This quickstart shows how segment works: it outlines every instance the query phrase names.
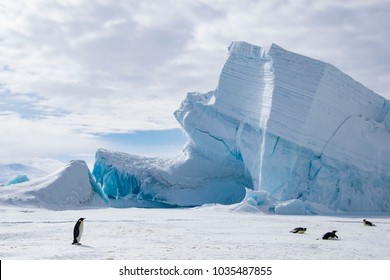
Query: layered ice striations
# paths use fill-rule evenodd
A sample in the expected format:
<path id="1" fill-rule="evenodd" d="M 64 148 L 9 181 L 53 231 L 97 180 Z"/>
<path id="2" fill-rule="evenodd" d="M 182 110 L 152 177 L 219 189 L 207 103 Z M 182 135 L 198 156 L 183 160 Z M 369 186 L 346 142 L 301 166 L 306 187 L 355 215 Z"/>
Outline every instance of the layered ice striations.
<path id="1" fill-rule="evenodd" d="M 182 153 L 174 159 L 147 158 L 98 150 L 93 174 L 107 195 L 115 202 L 124 204 L 136 201 L 155 203 L 171 206 L 192 206 L 207 203 L 218 203 L 229 204 L 241 201 L 245 196 L 245 188 L 264 191 L 280 201 L 299 200 L 303 202 L 318 203 L 332 209 L 359 211 L 390 211 L 390 102 L 362 85 L 330 64 L 287 51 L 274 44 L 267 49 L 242 42 L 234 42 L 229 48 L 229 54 L 222 70 L 216 90 L 203 94 L 194 92 L 187 94 L 180 107 L 174 114 L 188 136 L 189 140 Z"/>

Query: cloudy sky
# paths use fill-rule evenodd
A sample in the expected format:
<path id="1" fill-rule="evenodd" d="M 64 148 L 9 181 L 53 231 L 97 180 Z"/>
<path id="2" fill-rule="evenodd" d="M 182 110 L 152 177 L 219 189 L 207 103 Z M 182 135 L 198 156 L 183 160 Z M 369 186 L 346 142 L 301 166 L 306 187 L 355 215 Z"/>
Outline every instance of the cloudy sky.
<path id="1" fill-rule="evenodd" d="M 166 155 L 178 152 L 185 140 L 173 115 L 188 91 L 206 92 L 215 89 L 227 52 L 227 48 L 232 41 L 246 41 L 263 47 L 275 43 L 286 49 L 331 63 L 368 87 L 390 100 L 390 59 L 390 5 L 388 0 L 328 0 L 320 1 L 298 0 L 261 1 L 249 0 L 226 1 L 218 0 L 111 1 L 107 0 L 88 1 L 76 0 L 0 0 L 0 161 L 15 161 L 23 158 L 84 159 L 92 160 L 94 152 L 100 147 L 147 155 Z"/>

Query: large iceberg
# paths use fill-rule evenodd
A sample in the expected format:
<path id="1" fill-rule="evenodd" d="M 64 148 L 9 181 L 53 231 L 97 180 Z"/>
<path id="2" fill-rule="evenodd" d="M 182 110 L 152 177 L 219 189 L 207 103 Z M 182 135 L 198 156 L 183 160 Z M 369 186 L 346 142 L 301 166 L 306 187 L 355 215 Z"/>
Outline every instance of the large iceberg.
<path id="1" fill-rule="evenodd" d="M 297 205 L 305 205 L 298 202 L 321 204 L 328 208 L 350 211 L 390 211 L 390 101 L 370 90 L 330 64 L 287 51 L 273 43 L 268 49 L 243 42 L 235 42 L 230 45 L 227 59 L 220 75 L 218 86 L 215 90 L 204 94 L 195 92 L 188 93 L 178 110 L 174 114 L 188 136 L 188 141 L 181 154 L 174 159 L 149 158 L 102 150 L 97 151 L 93 175 L 111 200 L 125 206 L 138 202 L 147 202 L 170 206 L 190 206 L 212 203 L 232 204 L 243 200 L 247 189 L 263 191 L 278 201 L 293 201 Z"/>

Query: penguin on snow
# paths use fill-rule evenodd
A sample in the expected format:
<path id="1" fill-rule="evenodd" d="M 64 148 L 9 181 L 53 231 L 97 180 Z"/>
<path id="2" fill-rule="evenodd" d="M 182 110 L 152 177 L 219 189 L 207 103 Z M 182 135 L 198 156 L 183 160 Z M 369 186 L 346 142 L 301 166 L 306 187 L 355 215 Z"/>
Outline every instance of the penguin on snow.
<path id="1" fill-rule="evenodd" d="M 307 228 L 298 227 L 290 231 L 292 233 L 298 233 L 302 234 L 305 233 L 306 229 Z"/>
<path id="2" fill-rule="evenodd" d="M 74 227 L 73 234 L 73 241 L 72 245 L 80 245 L 82 244 L 78 242 L 80 242 L 84 227 L 83 222 L 85 218 L 80 218 L 76 223 Z"/>
<path id="3" fill-rule="evenodd" d="M 338 231 L 334 230 L 331 232 L 329 232 L 325 233 L 323 237 L 322 238 L 323 240 L 327 240 L 337 238 L 339 237 L 336 234 L 336 232 Z"/>
<path id="4" fill-rule="evenodd" d="M 376 226 L 376 225 L 369 221 L 365 219 L 363 219 L 363 224 L 366 226 Z"/>

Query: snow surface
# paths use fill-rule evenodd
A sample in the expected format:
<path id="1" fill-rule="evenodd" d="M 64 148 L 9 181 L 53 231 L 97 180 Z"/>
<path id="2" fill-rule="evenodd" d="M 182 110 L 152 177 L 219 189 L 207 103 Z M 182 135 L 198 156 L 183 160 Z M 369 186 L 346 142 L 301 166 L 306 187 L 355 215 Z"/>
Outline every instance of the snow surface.
<path id="1" fill-rule="evenodd" d="M 178 110 L 174 114 L 189 138 L 187 145 L 178 157 L 171 159 L 148 158 L 103 150 L 97 150 L 93 174 L 105 193 L 114 201 L 124 206 L 146 201 L 174 206 L 190 206 L 214 203 L 230 204 L 240 202 L 245 197 L 246 189 L 263 190 L 280 202 L 293 203 L 305 212 L 308 205 L 323 204 L 318 208 L 349 211 L 390 211 L 390 102 L 354 80 L 330 64 L 287 51 L 274 44 L 267 49 L 242 42 L 234 42 L 231 46 L 216 89 L 207 93 L 188 93 Z M 274 211 L 285 212 L 281 203 Z"/>
<path id="2" fill-rule="evenodd" d="M 0 224 L 0 258 L 8 260 L 56 259 L 119 260 L 130 259 L 144 260 L 167 259 L 171 260 L 250 259 L 287 260 L 341 260 L 376 260 L 381 259 L 388 260 L 390 256 L 389 248 L 390 220 L 389 216 L 366 216 L 350 215 L 326 216 L 268 215 L 235 210 L 234 206 L 210 205 L 197 208 L 150 209 L 134 208 L 119 209 L 115 208 L 54 211 L 40 208 L 0 206 L 1 219 Z M 86 217 L 80 246 L 71 245 L 74 224 L 81 217 Z M 339 240 L 322 240 L 323 233 L 338 229 Z M 296 227 L 307 227 L 306 234 L 293 234 L 288 231 Z M 363 226 L 363 217 L 375 223 L 376 227 Z"/>

